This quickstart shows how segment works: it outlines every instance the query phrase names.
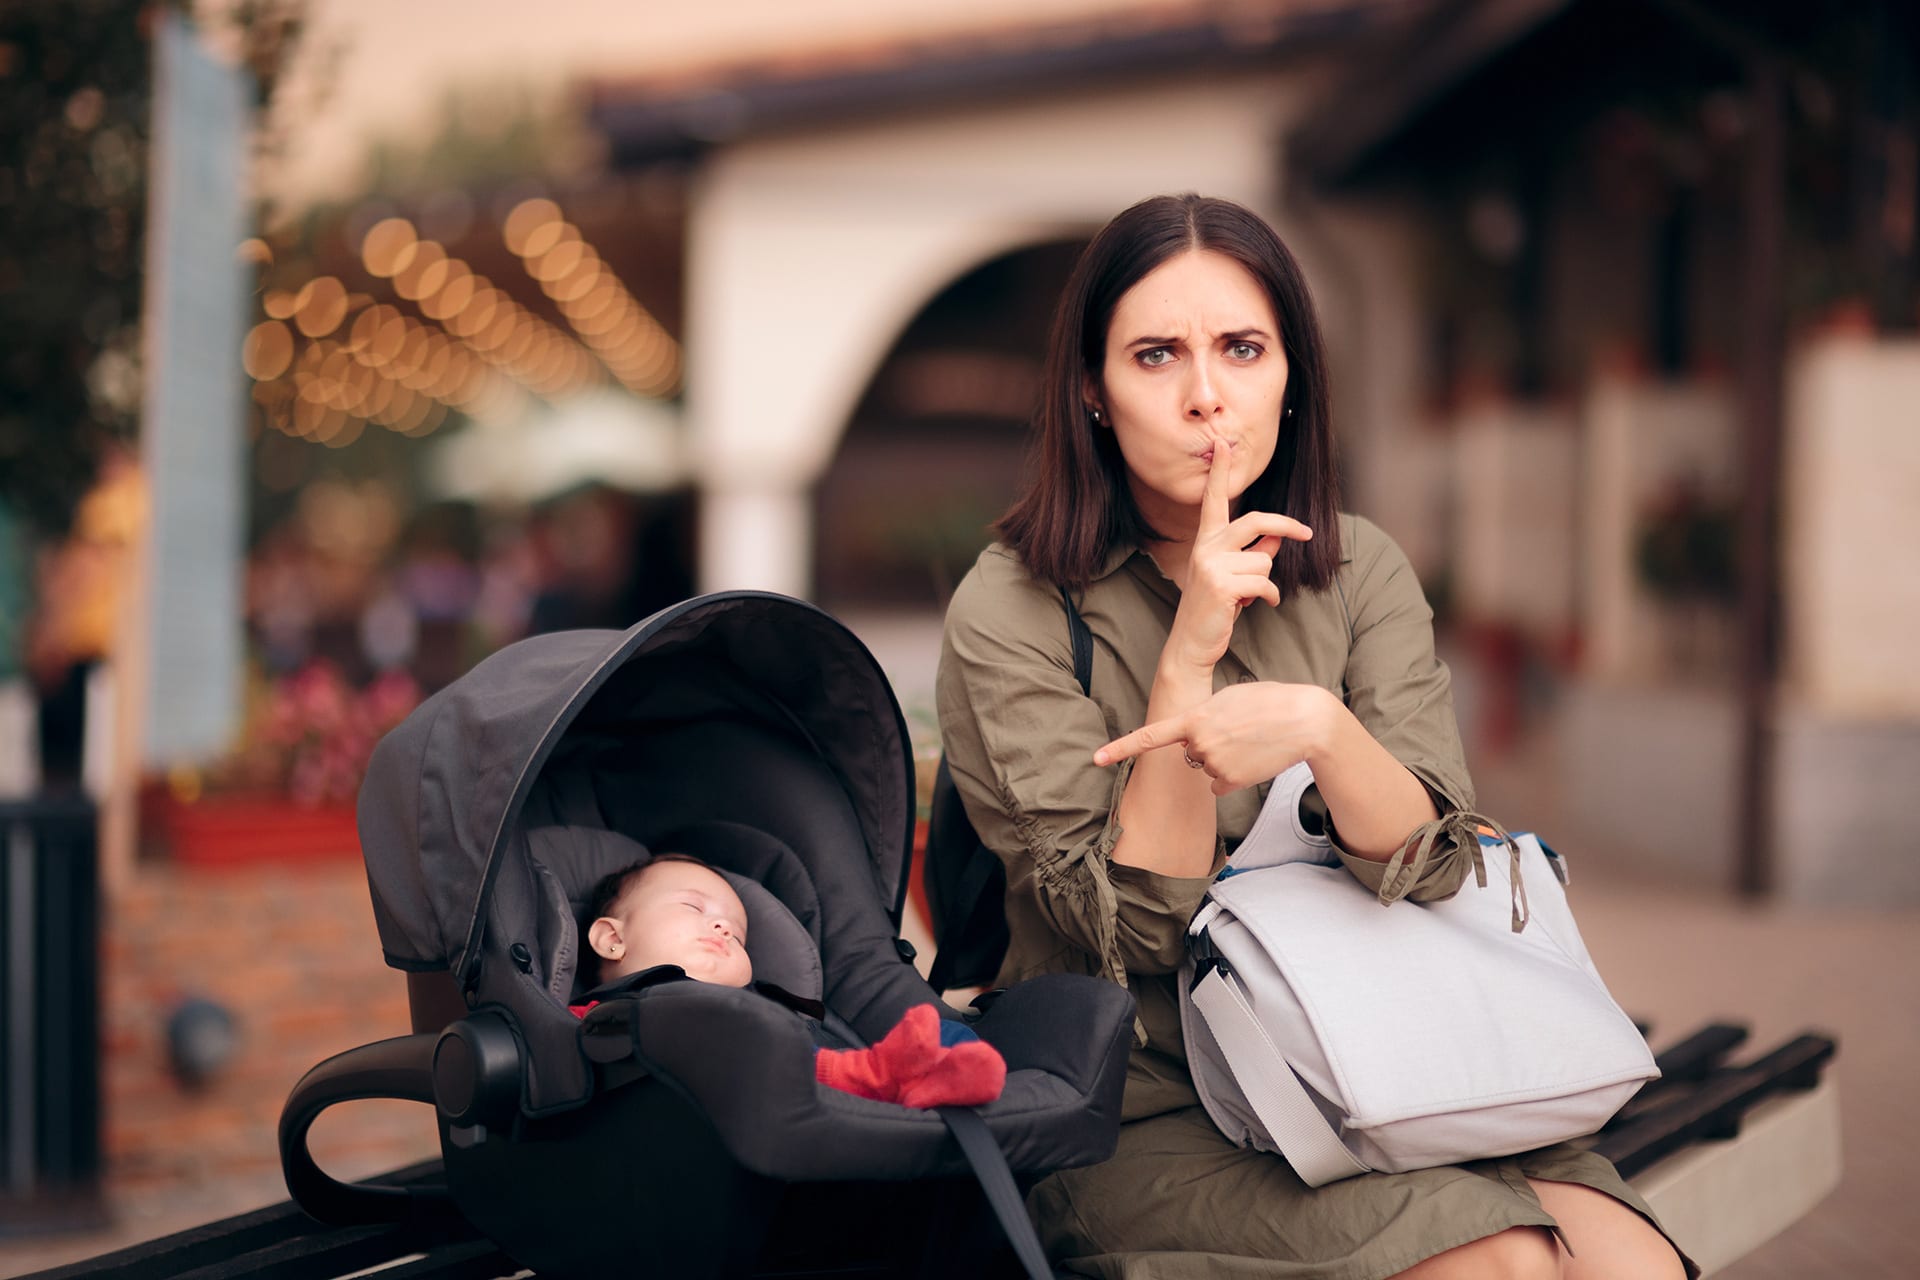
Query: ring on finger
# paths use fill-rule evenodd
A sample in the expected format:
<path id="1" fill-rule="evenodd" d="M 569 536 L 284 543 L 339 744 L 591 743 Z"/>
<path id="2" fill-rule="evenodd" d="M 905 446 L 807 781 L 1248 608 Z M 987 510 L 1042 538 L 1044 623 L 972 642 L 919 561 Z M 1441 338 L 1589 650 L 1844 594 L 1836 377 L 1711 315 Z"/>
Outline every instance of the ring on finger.
<path id="1" fill-rule="evenodd" d="M 1194 758 L 1187 744 L 1183 744 L 1183 756 L 1186 764 L 1191 768 L 1198 770 L 1205 770 L 1205 763 Z"/>

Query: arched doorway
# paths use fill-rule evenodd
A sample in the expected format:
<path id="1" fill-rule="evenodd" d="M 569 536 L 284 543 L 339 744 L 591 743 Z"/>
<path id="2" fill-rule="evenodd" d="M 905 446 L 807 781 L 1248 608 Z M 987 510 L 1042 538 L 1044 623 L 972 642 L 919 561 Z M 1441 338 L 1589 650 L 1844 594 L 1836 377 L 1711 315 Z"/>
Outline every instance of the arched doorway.
<path id="1" fill-rule="evenodd" d="M 950 283 L 909 322 L 865 388 L 813 496 L 815 585 L 817 602 L 836 615 L 863 620 L 871 632 L 879 619 L 928 621 L 936 629 L 951 592 L 991 536 L 988 526 L 1008 507 L 1021 482 L 1047 332 L 1057 300 L 1084 241 L 1047 242 L 998 256 Z"/>

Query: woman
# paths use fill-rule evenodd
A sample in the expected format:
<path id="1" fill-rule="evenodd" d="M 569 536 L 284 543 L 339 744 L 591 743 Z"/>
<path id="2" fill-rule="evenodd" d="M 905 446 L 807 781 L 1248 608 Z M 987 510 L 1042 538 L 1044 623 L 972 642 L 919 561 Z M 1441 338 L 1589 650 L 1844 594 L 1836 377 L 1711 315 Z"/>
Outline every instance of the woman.
<path id="1" fill-rule="evenodd" d="M 1463 1167 L 1367 1175 L 1311 1190 L 1279 1158 L 1230 1145 L 1201 1110 L 1185 1067 L 1173 981 L 1190 915 L 1263 802 L 1266 781 L 1302 759 L 1312 766 L 1341 861 L 1384 900 L 1445 898 L 1463 883 L 1472 799 L 1444 668 L 1434 657 L 1430 610 L 1402 553 L 1376 526 L 1338 511 L 1325 360 L 1310 297 L 1292 256 L 1263 220 L 1233 203 L 1190 195 L 1144 200 L 1103 228 L 1078 263 L 1051 330 L 1034 478 L 956 593 L 947 618 L 937 697 L 948 763 L 978 834 L 1007 864 L 1010 945 L 1000 982 L 1057 971 L 1102 974 L 1131 988 L 1139 1007 L 1117 1154 L 1106 1164 L 1052 1176 L 1028 1200 L 1053 1255 L 1078 1272 L 1111 1277 L 1564 1277 L 1680 1277 L 1684 1263 L 1606 1160 L 1564 1146 Z M 1090 698 L 1074 680 L 1060 588 L 1070 592 L 1095 639 Z M 1432 832 L 1429 852 L 1389 865 L 1397 851 Z M 1429 975 L 1381 973 L 1380 982 L 1429 981 Z"/>

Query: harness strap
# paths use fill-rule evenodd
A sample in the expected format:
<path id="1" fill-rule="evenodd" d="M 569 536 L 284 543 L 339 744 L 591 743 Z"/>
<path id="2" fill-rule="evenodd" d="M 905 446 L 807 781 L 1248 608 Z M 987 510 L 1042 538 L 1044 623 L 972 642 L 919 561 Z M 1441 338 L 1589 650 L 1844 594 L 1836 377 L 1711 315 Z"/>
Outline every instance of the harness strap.
<path id="1" fill-rule="evenodd" d="M 1032 1223 L 1026 1213 L 1023 1199 L 1002 1149 L 975 1108 L 944 1106 L 933 1109 L 946 1125 L 968 1163 L 1006 1237 L 1030 1280 L 1052 1280 L 1053 1274 Z M 852 1046 L 863 1046 L 867 1043 L 842 1017 L 828 1009 L 824 1021 L 828 1028 Z"/>
<path id="2" fill-rule="evenodd" d="M 1052 1280 L 1053 1274 L 1004 1154 L 979 1113 L 974 1108 L 935 1107 L 967 1159 L 993 1211 L 1030 1280 Z"/>
<path id="3" fill-rule="evenodd" d="M 1223 966 L 1213 966 L 1191 987 L 1190 1000 L 1223 1055 L 1232 1078 L 1282 1157 L 1308 1186 L 1317 1187 L 1371 1170 L 1342 1143 L 1337 1128 L 1329 1122 L 1255 1013 L 1239 981 Z"/>

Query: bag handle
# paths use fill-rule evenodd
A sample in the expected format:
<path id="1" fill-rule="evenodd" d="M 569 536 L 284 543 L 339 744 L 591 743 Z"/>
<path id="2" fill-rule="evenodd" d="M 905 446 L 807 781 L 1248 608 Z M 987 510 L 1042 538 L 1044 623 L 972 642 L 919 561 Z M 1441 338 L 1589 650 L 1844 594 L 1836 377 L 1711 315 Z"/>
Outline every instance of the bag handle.
<path id="1" fill-rule="evenodd" d="M 1191 987 L 1190 998 L 1225 1057 L 1232 1076 L 1285 1159 L 1307 1185 L 1315 1187 L 1372 1170 L 1346 1148 L 1255 1015 L 1239 985 L 1224 965 L 1216 963 Z"/>

